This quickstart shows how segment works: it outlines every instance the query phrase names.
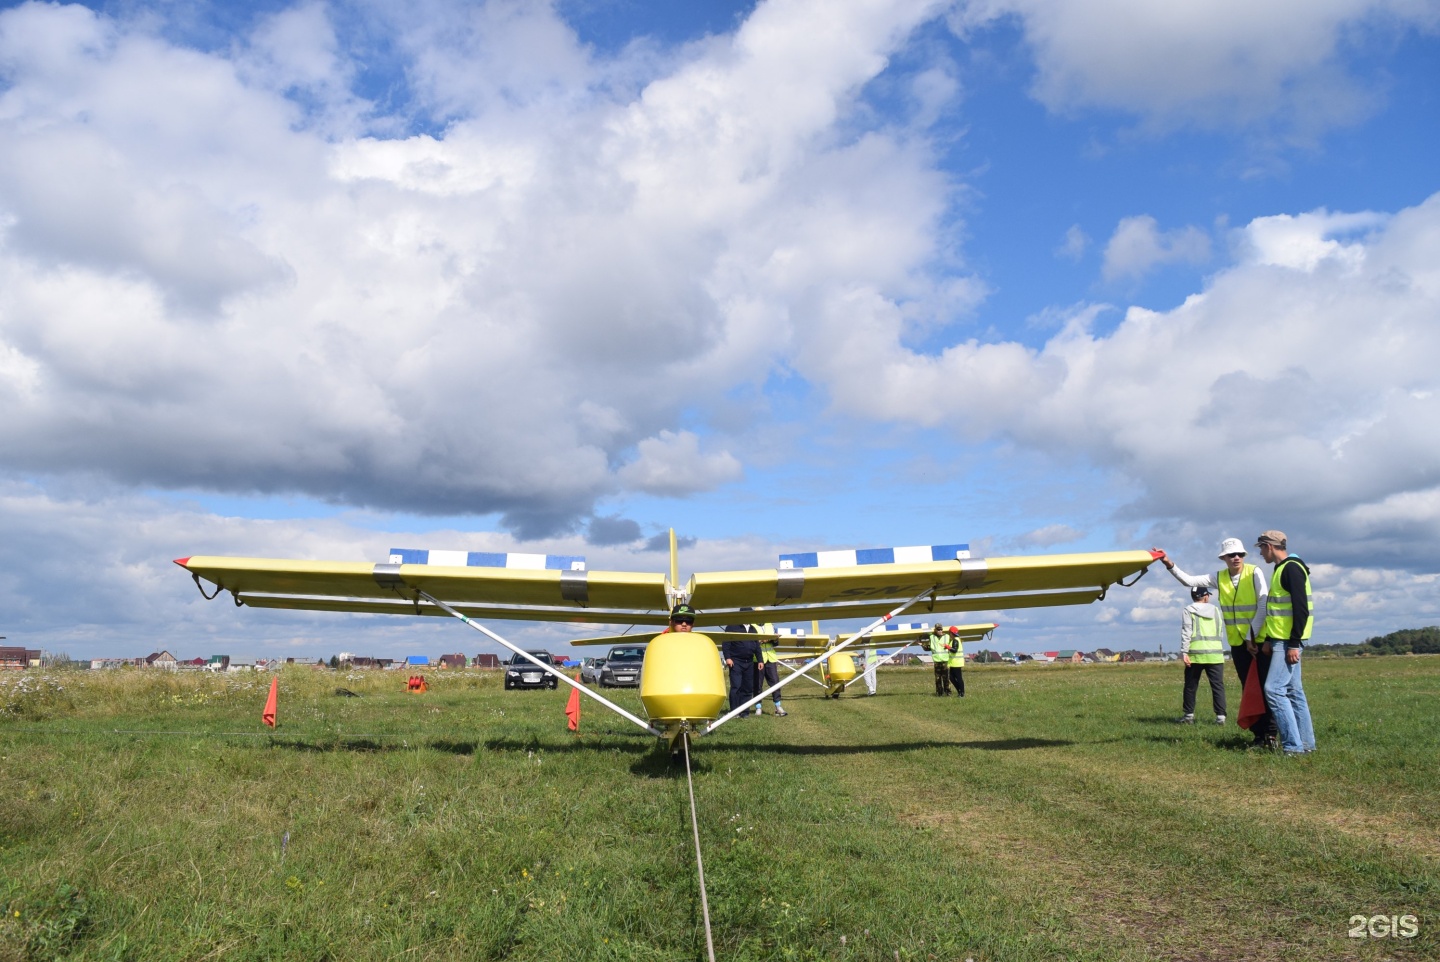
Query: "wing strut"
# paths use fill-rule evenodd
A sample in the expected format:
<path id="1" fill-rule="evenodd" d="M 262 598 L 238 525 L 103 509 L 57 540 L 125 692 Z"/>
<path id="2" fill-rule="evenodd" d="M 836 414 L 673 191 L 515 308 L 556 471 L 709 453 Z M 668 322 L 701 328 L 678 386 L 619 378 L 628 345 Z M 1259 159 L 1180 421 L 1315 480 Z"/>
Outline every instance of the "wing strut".
<path id="1" fill-rule="evenodd" d="M 905 644 L 882 659 L 878 661 L 872 666 L 866 665 L 865 672 L 873 669 L 878 670 L 878 668 L 888 663 L 917 642 L 906 642 Z M 857 680 L 863 677 L 863 672 L 840 687 L 842 691 Z"/>
<path id="2" fill-rule="evenodd" d="M 921 592 L 871 623 L 842 642 L 825 651 L 807 663 L 790 676 L 771 686 L 721 717 L 707 727 L 707 734 L 731 719 L 745 712 L 768 696 L 794 681 L 799 676 L 862 638 L 867 636 L 893 618 L 931 594 L 933 588 L 927 587 Z"/>
<path id="3" fill-rule="evenodd" d="M 788 671 L 794 674 L 802 675 L 809 681 L 814 684 L 823 688 L 828 687 L 822 682 L 817 680 L 805 673 L 800 669 L 793 667 L 784 660 L 777 662 Z"/>
<path id="4" fill-rule="evenodd" d="M 595 692 L 578 683 L 552 665 L 546 664 L 479 623 L 472 620 L 451 606 L 420 589 L 416 589 L 417 593 L 444 611 L 547 672 L 574 689 L 598 701 L 617 714 L 629 720 L 659 738 L 666 738 L 666 733 Z"/>

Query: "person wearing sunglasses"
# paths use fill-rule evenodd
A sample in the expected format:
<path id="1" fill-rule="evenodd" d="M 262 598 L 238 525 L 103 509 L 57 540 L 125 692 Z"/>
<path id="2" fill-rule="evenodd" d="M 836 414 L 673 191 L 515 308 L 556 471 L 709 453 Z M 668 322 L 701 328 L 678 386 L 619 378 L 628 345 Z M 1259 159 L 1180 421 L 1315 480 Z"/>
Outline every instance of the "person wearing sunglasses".
<path id="1" fill-rule="evenodd" d="M 1270 656 L 1259 647 L 1257 640 L 1262 633 L 1268 596 L 1268 583 L 1264 572 L 1260 567 L 1246 562 L 1246 550 L 1241 539 L 1230 537 L 1222 541 L 1218 554 L 1227 567 L 1212 574 L 1192 575 L 1182 570 L 1160 548 L 1155 548 L 1166 568 L 1181 584 L 1192 589 L 1202 587 L 1215 591 L 1225 623 L 1226 635 L 1234 665 L 1243 689 L 1248 679 L 1252 662 L 1258 662 L 1256 666 L 1259 683 L 1263 685 L 1268 671 Z M 1273 717 L 1268 711 L 1264 717 L 1254 722 L 1251 729 L 1255 747 L 1270 748 L 1275 746 L 1275 729 Z"/>

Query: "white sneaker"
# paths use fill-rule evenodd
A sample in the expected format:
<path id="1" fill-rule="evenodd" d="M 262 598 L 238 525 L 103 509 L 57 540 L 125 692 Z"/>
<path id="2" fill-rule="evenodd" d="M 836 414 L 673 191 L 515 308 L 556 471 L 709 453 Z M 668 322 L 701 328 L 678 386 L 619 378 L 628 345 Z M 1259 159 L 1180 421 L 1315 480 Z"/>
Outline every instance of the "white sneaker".
<path id="1" fill-rule="evenodd" d="M 775 710 L 774 714 L 778 716 L 785 716 L 789 714 L 782 707 L 777 706 Z"/>
<path id="2" fill-rule="evenodd" d="M 762 707 L 758 704 L 754 708 L 754 715 L 759 716 L 763 714 Z"/>
<path id="3" fill-rule="evenodd" d="M 1215 718 L 1215 724 L 1222 726 L 1226 723 L 1226 715 L 1217 715 Z"/>

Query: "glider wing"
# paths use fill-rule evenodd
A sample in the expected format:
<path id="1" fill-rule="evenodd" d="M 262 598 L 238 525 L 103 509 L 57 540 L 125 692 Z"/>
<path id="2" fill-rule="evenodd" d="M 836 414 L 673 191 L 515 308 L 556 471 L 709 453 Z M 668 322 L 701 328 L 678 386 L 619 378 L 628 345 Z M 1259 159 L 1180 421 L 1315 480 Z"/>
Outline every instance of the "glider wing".
<path id="1" fill-rule="evenodd" d="M 913 563 L 884 563 L 766 569 L 695 574 L 688 585 L 690 603 L 709 617 L 728 621 L 741 607 L 763 608 L 765 620 L 773 622 L 882 615 L 893 602 L 929 590 L 930 598 L 913 608 L 914 613 L 984 610 L 1088 603 L 1103 597 L 1110 586 L 1143 573 L 1156 558 L 1148 550 L 1080 554 L 943 560 Z"/>

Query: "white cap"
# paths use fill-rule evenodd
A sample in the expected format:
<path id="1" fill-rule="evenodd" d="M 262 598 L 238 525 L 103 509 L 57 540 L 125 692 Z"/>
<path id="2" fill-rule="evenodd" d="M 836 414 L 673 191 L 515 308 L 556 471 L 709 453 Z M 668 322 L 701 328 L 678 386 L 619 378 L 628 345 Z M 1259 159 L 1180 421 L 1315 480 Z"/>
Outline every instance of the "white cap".
<path id="1" fill-rule="evenodd" d="M 1225 555 L 1235 553 L 1243 555 L 1247 553 L 1245 547 L 1239 538 L 1226 538 L 1220 545 L 1219 550 L 1219 557 L 1223 560 Z"/>

